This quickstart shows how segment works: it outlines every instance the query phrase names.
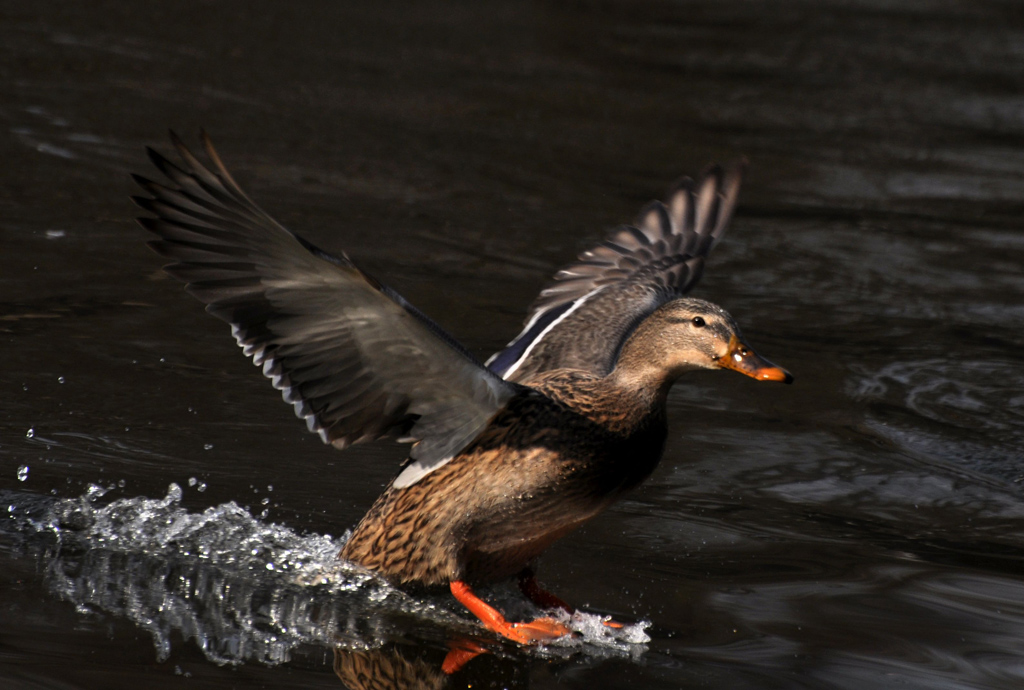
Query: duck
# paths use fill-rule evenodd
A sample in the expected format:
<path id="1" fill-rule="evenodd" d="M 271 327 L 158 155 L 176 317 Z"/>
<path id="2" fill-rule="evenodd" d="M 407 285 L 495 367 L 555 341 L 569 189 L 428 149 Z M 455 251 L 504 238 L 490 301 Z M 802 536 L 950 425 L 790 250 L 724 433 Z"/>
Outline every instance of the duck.
<path id="1" fill-rule="evenodd" d="M 207 161 L 203 162 L 171 131 L 178 163 L 147 147 L 148 156 L 165 181 L 132 175 L 147 195 L 131 197 L 148 214 L 137 221 L 156 237 L 147 244 L 170 263 L 163 268 L 214 316 L 228 323 L 236 342 L 322 442 L 337 449 L 388 437 L 411 445 L 407 460 L 351 533 L 338 556 L 374 572 L 396 586 L 412 590 L 445 588 L 489 630 L 522 645 L 544 643 L 571 633 L 568 627 L 549 614 L 530 621 L 510 621 L 473 591 L 481 585 L 515 577 L 524 595 L 543 609 L 575 609 L 540 585 L 533 570 L 537 559 L 550 545 L 590 520 L 649 476 L 661 460 L 668 432 L 666 401 L 671 386 L 683 375 L 702 370 L 731 370 L 760 381 L 791 383 L 792 374 L 757 354 L 745 341 L 734 318 L 719 305 L 687 295 L 701 277 L 705 261 L 728 227 L 736 206 L 744 165 L 712 166 L 696 179 L 684 178 L 671 187 L 665 199 L 645 205 L 633 225 L 620 226 L 558 271 L 531 305 L 522 332 L 484 363 L 400 294 L 358 266 L 345 252 L 329 253 L 281 225 L 249 198 L 227 169 L 206 132 L 200 134 Z"/>

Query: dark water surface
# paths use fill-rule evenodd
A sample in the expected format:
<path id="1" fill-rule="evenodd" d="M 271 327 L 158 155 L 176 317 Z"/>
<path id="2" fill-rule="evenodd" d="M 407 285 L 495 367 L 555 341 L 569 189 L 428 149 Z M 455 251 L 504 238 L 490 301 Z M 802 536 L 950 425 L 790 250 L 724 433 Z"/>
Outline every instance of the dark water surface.
<path id="1" fill-rule="evenodd" d="M 0 688 L 400 687 L 1013 688 L 1024 687 L 1024 7 L 1015 2 L 743 2 L 275 3 L 4 3 L 0 11 L 0 352 Z M 205 126 L 242 185 L 269 212 L 329 250 L 346 250 L 485 357 L 516 334 L 528 303 L 553 270 L 683 174 L 745 155 L 751 163 L 733 228 L 713 256 L 697 294 L 726 306 L 761 353 L 795 372 L 793 387 L 763 385 L 729 374 L 693 375 L 674 388 L 667 456 L 649 483 L 547 554 L 541 565 L 544 583 L 574 603 L 636 624 L 614 640 L 589 630 L 569 646 L 527 651 L 495 642 L 449 599 L 411 597 L 332 561 L 340 541 L 395 471 L 403 449 L 385 443 L 334 452 L 309 433 L 235 347 L 227 329 L 162 273 L 133 217 L 129 171 L 149 172 L 142 146 L 163 146 L 168 125 L 194 139 Z M 492 650 L 450 677 L 439 670 L 449 644 L 470 635 Z M 509 587 L 488 594 L 513 612 L 524 606 Z"/>

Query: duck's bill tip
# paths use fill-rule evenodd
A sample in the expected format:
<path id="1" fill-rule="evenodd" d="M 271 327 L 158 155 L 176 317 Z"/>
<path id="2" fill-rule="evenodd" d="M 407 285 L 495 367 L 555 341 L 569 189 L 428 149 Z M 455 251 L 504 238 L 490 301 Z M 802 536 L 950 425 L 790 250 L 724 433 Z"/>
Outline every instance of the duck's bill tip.
<path id="1" fill-rule="evenodd" d="M 791 373 L 780 367 L 772 366 L 757 370 L 755 373 L 749 375 L 759 380 L 766 381 L 779 382 L 789 384 L 793 383 L 793 377 Z"/>
<path id="2" fill-rule="evenodd" d="M 718 363 L 721 368 L 729 369 L 761 381 L 779 382 L 789 384 L 793 383 L 793 376 L 785 369 L 774 364 L 760 356 L 749 347 L 736 339 L 726 355 L 718 359 Z"/>

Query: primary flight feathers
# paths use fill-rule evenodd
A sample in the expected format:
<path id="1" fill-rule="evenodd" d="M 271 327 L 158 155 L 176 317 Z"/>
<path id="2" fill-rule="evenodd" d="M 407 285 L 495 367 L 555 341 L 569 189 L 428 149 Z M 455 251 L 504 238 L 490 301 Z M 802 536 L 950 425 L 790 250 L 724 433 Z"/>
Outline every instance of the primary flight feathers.
<path id="1" fill-rule="evenodd" d="M 172 132 L 171 139 L 183 163 L 182 168 L 150 149 L 151 160 L 173 185 L 169 187 L 135 175 L 135 179 L 152 197 L 134 197 L 137 204 L 157 217 L 140 219 L 141 224 L 160 238 L 149 243 L 160 254 L 174 261 L 165 270 L 186 283 L 186 289 L 207 305 L 207 311 L 230 324 L 237 341 L 314 432 L 336 447 L 396 434 L 417 442 L 410 454 L 425 466 L 444 461 L 476 436 L 518 388 L 487 370 L 440 328 L 394 292 L 358 269 L 346 256 L 331 256 L 281 226 L 248 198 L 226 170 L 204 132 L 203 141 L 212 169 L 200 162 Z"/>

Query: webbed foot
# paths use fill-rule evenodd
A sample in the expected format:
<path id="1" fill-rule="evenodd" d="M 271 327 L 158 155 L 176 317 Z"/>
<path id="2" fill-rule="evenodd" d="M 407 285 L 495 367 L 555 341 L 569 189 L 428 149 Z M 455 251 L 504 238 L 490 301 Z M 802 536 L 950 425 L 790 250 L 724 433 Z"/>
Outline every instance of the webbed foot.
<path id="1" fill-rule="evenodd" d="M 512 623 L 506 620 L 502 614 L 475 595 L 467 584 L 461 581 L 451 581 L 450 586 L 452 594 L 490 630 L 518 643 L 527 645 L 550 642 L 572 632 L 567 626 L 550 618 L 541 618 L 528 622 Z"/>

